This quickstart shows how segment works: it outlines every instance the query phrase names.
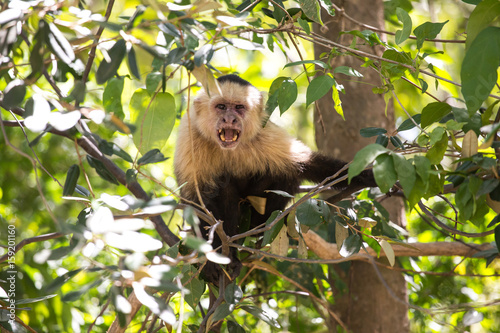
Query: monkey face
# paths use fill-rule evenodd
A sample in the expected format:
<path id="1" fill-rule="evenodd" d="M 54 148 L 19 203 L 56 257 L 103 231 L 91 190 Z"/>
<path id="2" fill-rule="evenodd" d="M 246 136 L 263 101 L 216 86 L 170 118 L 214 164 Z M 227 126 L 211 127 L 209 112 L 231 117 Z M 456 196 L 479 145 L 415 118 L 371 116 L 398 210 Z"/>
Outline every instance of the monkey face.
<path id="1" fill-rule="evenodd" d="M 251 141 L 257 134 L 262 127 L 262 119 L 263 115 L 262 104 L 262 97 L 259 91 L 253 86 L 243 86 L 231 82 L 227 82 L 220 85 L 222 94 L 209 96 L 204 92 L 195 100 L 194 105 L 195 113 L 194 122 L 197 129 L 204 137 L 215 142 L 223 149 L 234 149 L 243 143 Z"/>

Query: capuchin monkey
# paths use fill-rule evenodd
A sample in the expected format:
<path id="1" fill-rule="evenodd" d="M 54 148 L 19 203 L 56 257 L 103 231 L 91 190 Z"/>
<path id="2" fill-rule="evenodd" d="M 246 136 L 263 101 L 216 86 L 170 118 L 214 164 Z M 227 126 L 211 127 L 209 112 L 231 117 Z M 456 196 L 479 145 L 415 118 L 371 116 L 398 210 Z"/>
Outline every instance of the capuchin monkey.
<path id="1" fill-rule="evenodd" d="M 267 119 L 261 92 L 248 82 L 236 75 L 225 75 L 217 79 L 221 92 L 203 91 L 195 98 L 193 108 L 182 119 L 179 128 L 174 164 L 178 184 L 182 184 L 180 197 L 200 204 L 197 192 L 197 185 L 203 202 L 216 219 L 223 221 L 223 229 L 229 237 L 245 231 L 240 229 L 242 205 L 248 203 L 247 196 L 266 197 L 265 213 L 261 214 L 251 207 L 251 228 L 265 223 L 274 210 L 284 210 L 290 199 L 267 190 L 275 190 L 284 191 L 292 195 L 296 194 L 302 181 L 307 180 L 318 183 L 331 176 L 345 166 L 345 162 L 312 151 L 301 142 L 293 138 L 284 130 Z M 371 169 L 352 179 L 349 185 L 346 180 L 336 185 L 337 189 L 353 192 L 366 187 L 376 187 Z M 203 279 L 217 284 L 221 271 L 220 266 L 208 261 L 202 272 Z M 233 278 L 239 275 L 241 264 L 238 259 L 236 249 L 231 248 L 229 269 Z M 221 245 L 220 239 L 216 235 L 212 245 L 215 248 Z M 203 228 L 204 237 L 208 238 L 206 228 Z"/>

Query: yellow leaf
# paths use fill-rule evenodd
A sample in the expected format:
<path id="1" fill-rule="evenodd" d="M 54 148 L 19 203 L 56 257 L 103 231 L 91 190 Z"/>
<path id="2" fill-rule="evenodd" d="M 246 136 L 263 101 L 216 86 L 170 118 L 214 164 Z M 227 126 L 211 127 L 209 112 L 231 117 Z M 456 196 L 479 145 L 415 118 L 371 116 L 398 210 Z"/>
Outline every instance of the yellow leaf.
<path id="1" fill-rule="evenodd" d="M 376 226 L 377 225 L 377 221 L 371 218 L 367 217 L 366 217 L 359 220 L 358 225 L 363 228 L 371 228 Z"/>
<path id="2" fill-rule="evenodd" d="M 462 158 L 465 158 L 470 157 L 478 153 L 478 138 L 476 134 L 473 130 L 469 130 L 465 135 L 463 140 L 462 147 Z"/>
<path id="3" fill-rule="evenodd" d="M 348 237 L 348 227 L 345 227 L 338 223 L 336 223 L 335 230 L 335 236 L 337 247 L 339 250 L 341 248 L 342 244 L 347 237 Z"/>
<path id="4" fill-rule="evenodd" d="M 277 236 L 271 244 L 270 247 L 270 253 L 285 257 L 287 256 L 289 247 L 289 241 L 287 233 L 287 227 L 283 226 Z"/>
<path id="5" fill-rule="evenodd" d="M 205 90 L 210 97 L 211 94 L 218 95 L 222 95 L 218 82 L 214 77 L 211 71 L 205 66 L 195 67 L 192 71 L 192 73 L 195 77 L 202 85 Z"/>
<path id="6" fill-rule="evenodd" d="M 253 207 L 259 214 L 264 215 L 265 213 L 267 198 L 260 197 L 254 196 L 247 196 L 247 198 L 250 203 Z"/>
<path id="7" fill-rule="evenodd" d="M 394 266 L 395 260 L 395 255 L 391 245 L 385 240 L 381 240 L 379 243 L 383 250 L 391 266 Z"/>

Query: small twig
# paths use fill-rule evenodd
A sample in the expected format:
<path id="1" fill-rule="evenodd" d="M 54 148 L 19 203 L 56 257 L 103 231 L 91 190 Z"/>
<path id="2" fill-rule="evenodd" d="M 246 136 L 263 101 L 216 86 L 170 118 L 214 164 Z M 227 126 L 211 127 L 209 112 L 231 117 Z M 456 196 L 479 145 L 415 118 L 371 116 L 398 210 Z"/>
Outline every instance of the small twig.
<path id="1" fill-rule="evenodd" d="M 16 253 L 20 250 L 25 246 L 32 243 L 40 242 L 48 240 L 62 237 L 66 236 L 66 234 L 58 232 L 54 233 L 51 233 L 47 234 L 24 239 L 17 244 L 16 244 L 14 248 L 15 248 L 14 252 Z M 10 254 L 6 254 L 1 257 L 0 258 L 0 263 L 5 261 L 8 259 L 9 255 Z"/>

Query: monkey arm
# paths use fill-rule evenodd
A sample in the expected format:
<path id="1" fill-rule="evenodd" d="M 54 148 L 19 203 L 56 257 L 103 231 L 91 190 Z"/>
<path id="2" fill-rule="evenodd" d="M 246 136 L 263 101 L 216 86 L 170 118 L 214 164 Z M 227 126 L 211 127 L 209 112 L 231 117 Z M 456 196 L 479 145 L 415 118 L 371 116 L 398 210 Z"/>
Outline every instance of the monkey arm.
<path id="1" fill-rule="evenodd" d="M 346 162 L 327 156 L 317 152 L 313 152 L 308 162 L 303 165 L 301 176 L 302 180 L 309 180 L 318 183 L 322 181 L 326 178 L 332 176 L 340 170 L 346 165 Z M 335 185 L 334 188 L 351 193 L 367 187 L 377 187 L 372 170 L 365 170 L 359 175 L 353 178 L 349 184 L 347 180 L 342 181 Z M 341 173 L 340 176 L 343 176 L 347 174 L 347 170 Z"/>

